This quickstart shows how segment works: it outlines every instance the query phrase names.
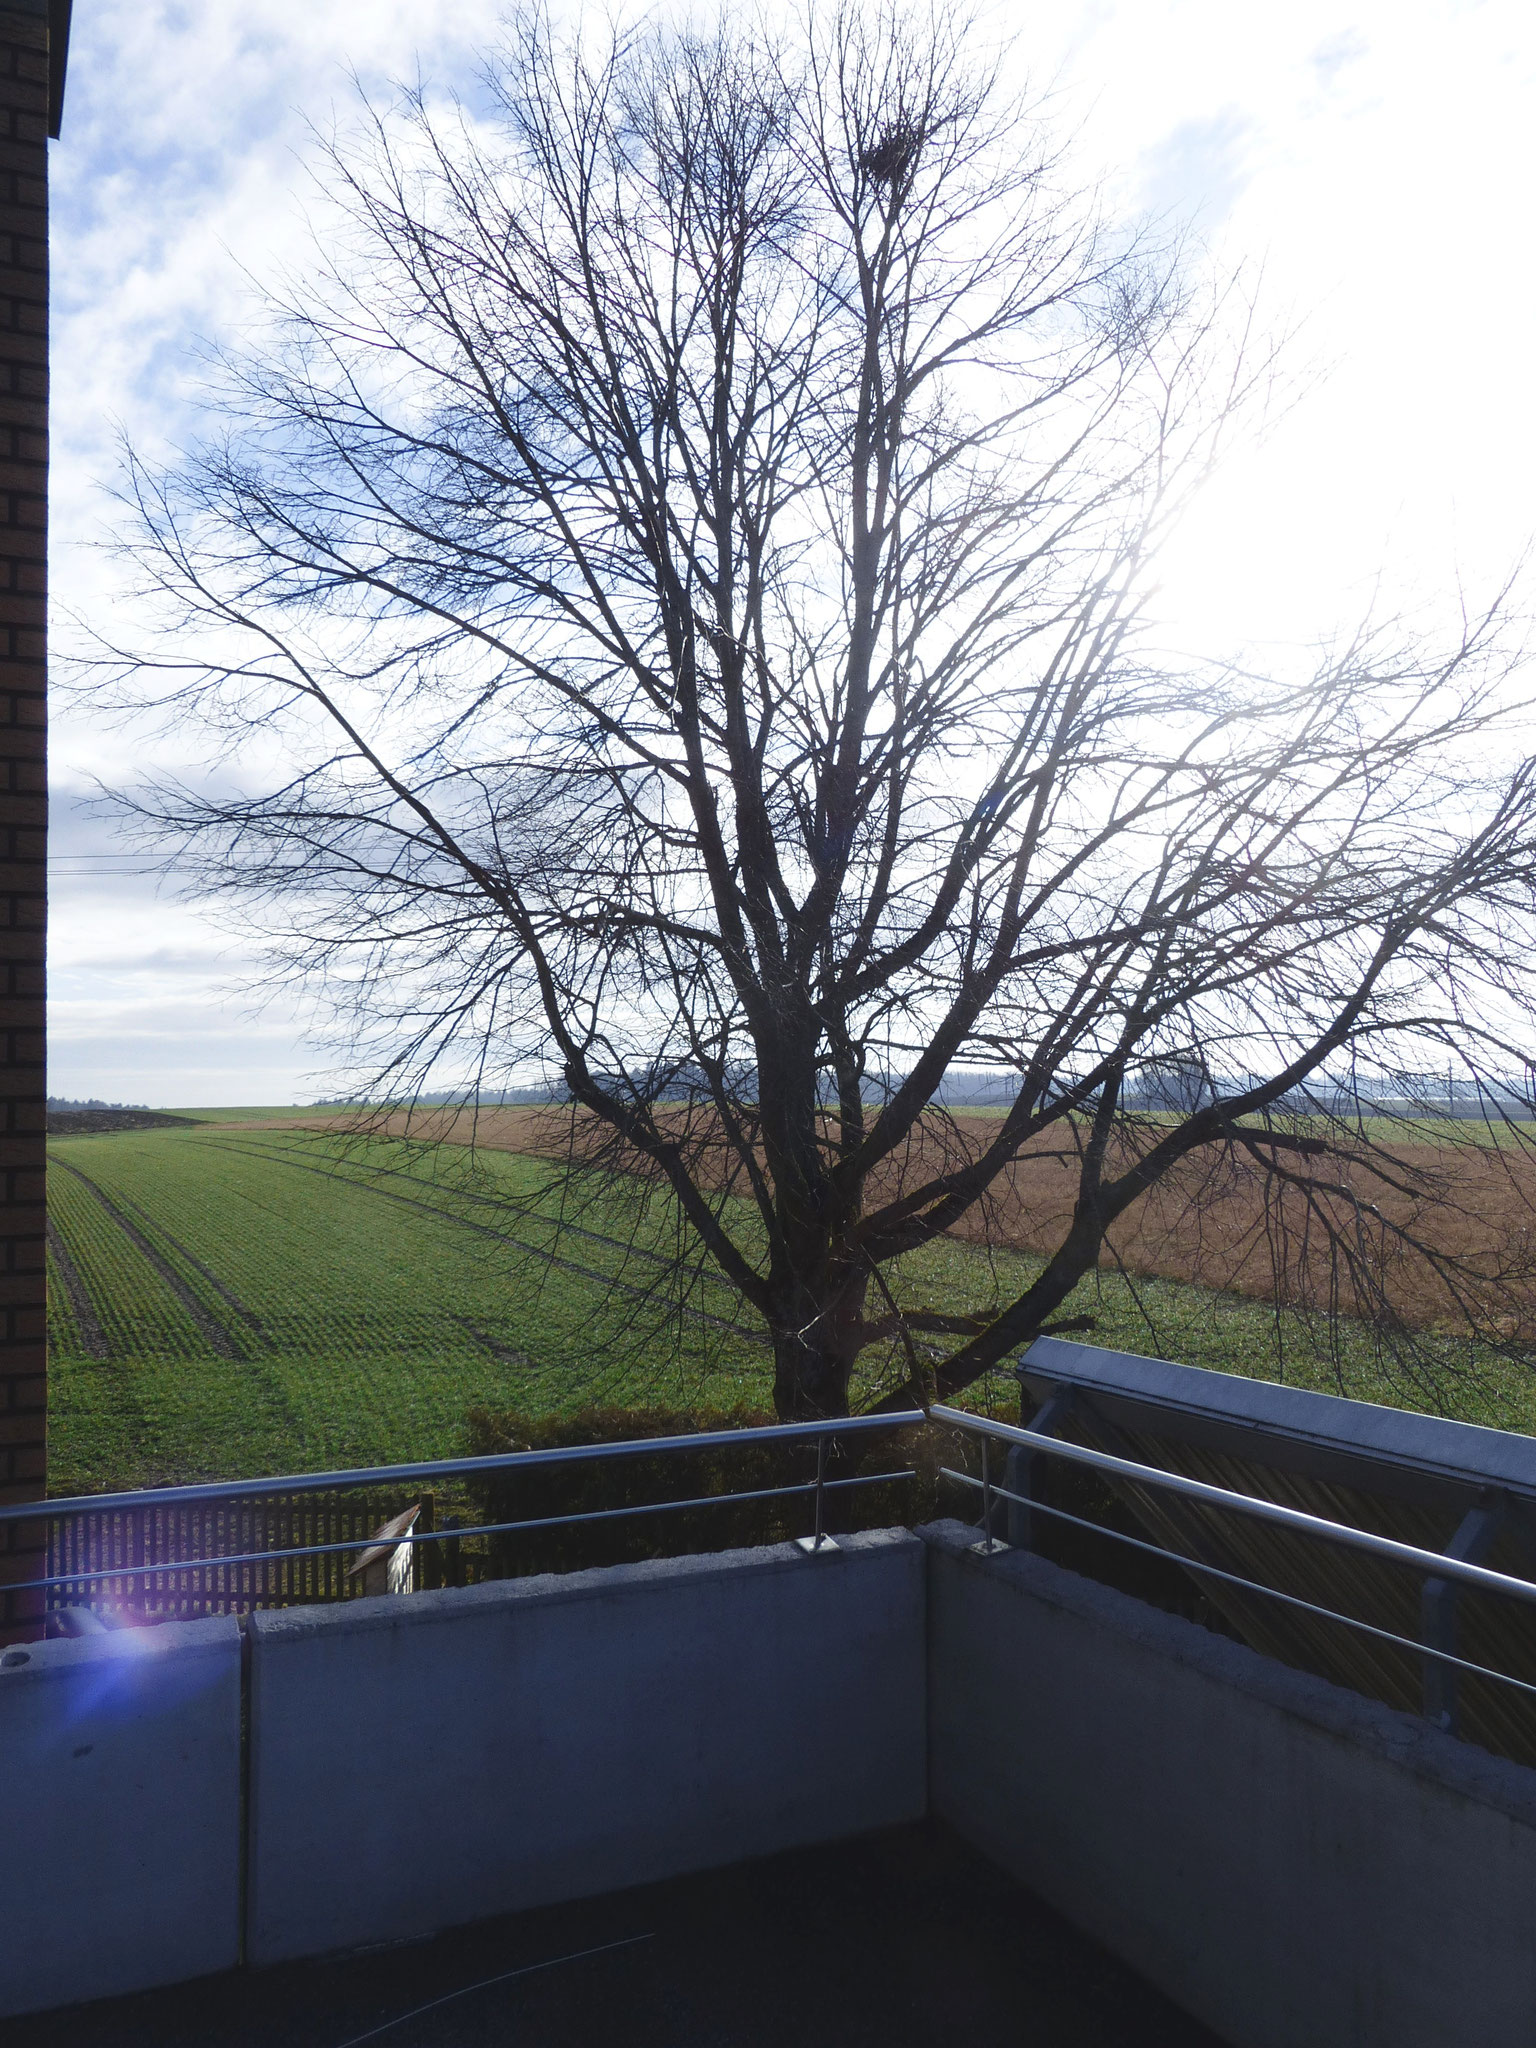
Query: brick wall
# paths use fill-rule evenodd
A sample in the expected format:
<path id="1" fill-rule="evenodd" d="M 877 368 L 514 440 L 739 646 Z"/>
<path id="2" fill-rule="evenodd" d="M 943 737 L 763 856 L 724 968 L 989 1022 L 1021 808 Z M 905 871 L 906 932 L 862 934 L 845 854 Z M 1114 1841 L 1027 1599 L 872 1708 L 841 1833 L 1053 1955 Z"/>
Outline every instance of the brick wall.
<path id="1" fill-rule="evenodd" d="M 46 1489 L 45 1154 L 46 670 L 45 666 L 48 337 L 47 148 L 58 80 L 50 81 L 48 0 L 0 0 L 0 1502 L 40 1498 Z M 0 1525 L 0 1641 L 38 1633 L 39 1596 L 4 1591 L 40 1569 L 41 1524 Z"/>

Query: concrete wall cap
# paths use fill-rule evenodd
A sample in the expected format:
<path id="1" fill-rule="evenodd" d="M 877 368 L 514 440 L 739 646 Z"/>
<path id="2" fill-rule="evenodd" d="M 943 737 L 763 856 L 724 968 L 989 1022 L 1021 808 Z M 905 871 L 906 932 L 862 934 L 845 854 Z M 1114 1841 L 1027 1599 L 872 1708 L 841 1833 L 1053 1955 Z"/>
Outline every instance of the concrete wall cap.
<path id="1" fill-rule="evenodd" d="M 38 1641 L 0 1652 L 0 1686 L 66 1675 L 82 1667 L 122 1661 L 138 1661 L 177 1654 L 216 1653 L 240 1650 L 240 1624 L 234 1616 L 218 1616 L 191 1621 L 162 1623 L 136 1628 L 115 1629 L 83 1637 Z"/>
<path id="2" fill-rule="evenodd" d="M 794 1543 L 649 1560 L 629 1564 L 487 1582 L 473 1587 L 405 1595 L 385 1595 L 324 1604 L 257 1611 L 248 1615 L 245 1628 L 255 1642 L 272 1645 L 319 1635 L 454 1622 L 474 1613 L 493 1616 L 535 1600 L 543 1604 L 599 1600 L 646 1587 L 659 1588 L 728 1579 L 744 1572 L 786 1572 L 796 1570 L 835 1570 L 879 1556 L 921 1547 L 917 1536 L 904 1529 L 884 1529 L 837 1536 L 838 1548 L 811 1558 Z"/>

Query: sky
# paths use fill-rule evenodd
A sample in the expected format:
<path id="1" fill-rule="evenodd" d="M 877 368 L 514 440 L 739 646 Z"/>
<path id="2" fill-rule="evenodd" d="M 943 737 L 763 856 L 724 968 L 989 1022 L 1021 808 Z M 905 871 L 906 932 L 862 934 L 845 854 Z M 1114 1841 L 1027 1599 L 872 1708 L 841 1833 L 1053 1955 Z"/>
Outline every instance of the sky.
<path id="1" fill-rule="evenodd" d="M 1075 169 L 1118 209 L 1187 224 L 1221 266 L 1259 276 L 1266 321 L 1287 329 L 1305 393 L 1259 444 L 1238 451 L 1198 504 L 1164 564 L 1164 614 L 1201 642 L 1295 645 L 1352 624 L 1366 608 L 1433 612 L 1498 584 L 1536 536 L 1536 384 L 1530 361 L 1536 310 L 1536 13 L 1516 0 L 1367 0 L 1367 4 L 1234 5 L 1232 0 L 1078 0 L 1029 9 L 1013 1 L 1013 58 L 1076 136 Z M 173 445 L 190 420 L 200 343 L 237 337 L 251 310 L 252 280 L 301 255 L 309 128 L 352 104 L 352 73 L 373 89 L 420 70 L 435 88 L 468 90 L 501 8 L 487 0 L 77 0 L 62 137 L 53 148 L 53 595 L 61 614 L 93 617 L 108 582 L 102 551 L 121 434 L 149 452 Z M 144 735 L 101 731 L 66 709 L 53 730 L 50 1093 L 172 1106 L 310 1101 L 336 1084 L 304 1013 L 288 997 L 261 1003 L 262 965 L 248 941 L 140 871 L 90 800 L 97 779 L 118 785 L 154 763 Z"/>

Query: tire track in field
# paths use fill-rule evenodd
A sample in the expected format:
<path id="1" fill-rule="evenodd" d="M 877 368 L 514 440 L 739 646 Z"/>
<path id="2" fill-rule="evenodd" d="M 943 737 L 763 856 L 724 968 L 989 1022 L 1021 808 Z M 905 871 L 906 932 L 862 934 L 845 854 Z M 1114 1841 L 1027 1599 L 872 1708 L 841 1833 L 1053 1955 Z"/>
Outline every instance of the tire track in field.
<path id="1" fill-rule="evenodd" d="M 89 1293 L 54 1219 L 50 1215 L 45 1222 L 46 1238 L 71 1307 L 83 1347 L 92 1359 L 104 1361 L 110 1358 L 110 1350 L 105 1333 L 91 1301 Z"/>
<path id="2" fill-rule="evenodd" d="M 667 1256 L 562 1219 L 553 1219 L 529 1205 L 468 1189 L 452 1189 L 456 1199 L 492 1208 L 500 1212 L 534 1218 L 553 1230 L 577 1236 L 655 1265 L 670 1268 L 674 1262 Z M 279 1159 L 291 1164 L 291 1149 L 275 1145 L 271 1147 L 240 1146 L 225 1142 L 222 1149 L 243 1151 L 248 1156 Z M 368 1165 L 357 1170 L 373 1178 L 403 1179 L 417 1188 L 424 1185 L 420 1177 L 402 1169 Z M 434 1209 L 434 1213 L 456 1220 L 450 1211 Z M 522 1244 L 521 1240 L 509 1238 L 505 1241 Z M 346 1180 L 346 1175 L 337 1173 L 336 1178 Z M 536 1252 L 536 1248 L 524 1245 L 525 1249 Z M 366 1185 L 362 1181 L 348 1184 Z"/>
<path id="3" fill-rule="evenodd" d="M 259 1335 L 265 1336 L 264 1325 L 259 1317 L 245 1306 L 236 1293 L 214 1273 L 139 1202 L 119 1191 L 114 1199 L 126 1209 L 134 1213 L 147 1228 L 156 1232 L 175 1253 L 196 1271 L 238 1317 Z"/>
<path id="4" fill-rule="evenodd" d="M 370 1180 L 308 1165 L 275 1148 L 256 1148 L 215 1140 L 205 1140 L 211 1147 L 279 1163 L 385 1199 L 522 1251 L 572 1273 L 642 1299 L 652 1298 L 648 1289 L 562 1257 L 502 1231 L 455 1214 L 450 1210 L 373 1185 Z M 672 1264 L 665 1257 L 575 1225 L 550 1223 L 549 1228 L 568 1230 L 587 1239 L 662 1266 Z M 685 1303 L 683 1313 L 768 1348 L 770 1341 L 765 1334 Z M 402 1178 L 421 1186 L 417 1177 L 390 1168 L 369 1169 L 367 1173 Z M 471 1199 L 494 1203 L 495 1198 L 471 1195 Z"/>
<path id="5" fill-rule="evenodd" d="M 494 1338 L 468 1319 L 460 1316 L 453 1316 L 449 1319 L 456 1323 L 498 1360 L 524 1368 L 530 1367 L 532 1363 L 527 1354 Z"/>
<path id="6" fill-rule="evenodd" d="M 275 1160 L 286 1166 L 370 1194 L 514 1248 L 578 1276 L 641 1299 L 651 1300 L 651 1290 L 570 1260 L 501 1231 L 432 1204 L 374 1185 L 370 1181 L 312 1166 L 273 1149 L 241 1146 L 219 1140 L 204 1140 L 209 1147 L 268 1161 Z M 766 1334 L 683 1302 L 681 1312 L 711 1326 L 770 1349 L 771 1341 Z M 550 1226 L 573 1229 L 584 1237 L 626 1253 L 632 1250 L 621 1241 L 570 1225 Z M 639 1256 L 665 1266 L 671 1263 L 660 1255 L 640 1251 Z"/>
<path id="7" fill-rule="evenodd" d="M 219 1356 L 232 1361 L 242 1356 L 229 1331 L 213 1315 L 194 1292 L 111 1196 L 79 1168 L 51 1154 L 50 1161 L 82 1182 L 176 1295 L 206 1340 Z"/>
<path id="8" fill-rule="evenodd" d="M 388 1199 L 543 1258 L 584 1276 L 609 1281 L 613 1277 L 559 1258 L 504 1231 L 488 1228 L 441 1206 L 379 1188 L 374 1183 L 381 1178 L 403 1179 L 418 1188 L 428 1184 L 405 1170 L 371 1166 L 359 1167 L 354 1174 L 338 1170 L 346 1161 L 331 1168 L 312 1167 L 293 1157 L 291 1148 L 261 1147 L 210 1140 L 207 1145 L 245 1156 L 278 1162 Z M 633 1257 L 668 1268 L 673 1262 L 664 1256 L 563 1220 L 557 1222 L 528 1207 L 470 1190 L 451 1190 L 456 1198 L 542 1221 L 552 1230 L 575 1235 Z M 613 1278 L 611 1283 L 641 1293 L 647 1291 Z"/>

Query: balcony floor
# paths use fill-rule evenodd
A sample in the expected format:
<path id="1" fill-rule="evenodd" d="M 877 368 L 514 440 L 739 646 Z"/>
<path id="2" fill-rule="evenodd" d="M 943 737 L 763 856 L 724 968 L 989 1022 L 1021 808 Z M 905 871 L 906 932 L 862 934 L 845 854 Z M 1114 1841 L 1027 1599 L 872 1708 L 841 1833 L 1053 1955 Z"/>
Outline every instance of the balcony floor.
<path id="1" fill-rule="evenodd" d="M 355 2048 L 498 2048 L 512 2040 L 537 2048 L 780 2048 L 929 2048 L 929 2044 L 1017 2044 L 1029 2048 L 1219 2048 L 1216 2038 L 939 1825 L 929 1824 L 491 1921 L 412 1944 L 216 1979 L 8 2022 L 6 2048 Z"/>

